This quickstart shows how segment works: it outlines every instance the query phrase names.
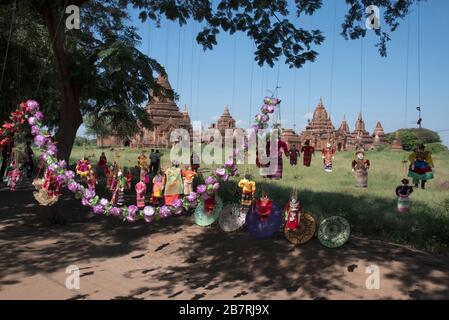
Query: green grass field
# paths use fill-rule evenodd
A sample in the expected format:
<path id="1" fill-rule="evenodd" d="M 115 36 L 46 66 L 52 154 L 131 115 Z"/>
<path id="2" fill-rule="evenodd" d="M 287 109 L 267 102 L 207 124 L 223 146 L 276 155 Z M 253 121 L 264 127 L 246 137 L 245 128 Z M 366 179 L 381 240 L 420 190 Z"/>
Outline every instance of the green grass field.
<path id="1" fill-rule="evenodd" d="M 436 253 L 446 252 L 449 247 L 449 154 L 443 153 L 434 155 L 436 170 L 435 179 L 429 182 L 426 190 L 416 189 L 412 197 L 412 208 L 410 213 L 400 214 L 396 212 L 395 188 L 407 174 L 407 168 L 402 162 L 409 154 L 405 152 L 379 151 L 367 152 L 367 157 L 371 162 L 371 169 L 369 175 L 369 189 L 359 189 L 354 187 L 354 178 L 350 167 L 354 156 L 353 152 L 341 152 L 336 154 L 333 173 L 325 173 L 322 167 L 321 155 L 317 153 L 310 168 L 303 167 L 301 158 L 297 167 L 291 167 L 286 157 L 284 161 L 284 178 L 278 181 L 264 179 L 259 176 L 257 167 L 240 165 L 240 175 L 249 170 L 257 182 L 258 196 L 262 190 L 268 191 L 273 200 L 281 205 L 285 205 L 293 189 L 296 188 L 305 211 L 312 213 L 318 219 L 333 215 L 341 215 L 349 220 L 354 234 L 409 245 Z M 97 161 L 103 150 L 109 161 L 113 161 L 117 150 L 90 148 L 75 148 L 72 153 L 71 164 L 85 155 Z M 239 201 L 239 191 L 236 184 L 240 178 L 236 177 L 222 188 L 220 194 L 227 201 Z M 123 166 L 131 167 L 135 166 L 137 157 L 143 150 L 127 148 L 122 150 L 120 159 Z M 169 162 L 169 150 L 160 150 L 163 154 L 162 166 L 167 166 Z M 148 155 L 149 149 L 144 149 Z"/>

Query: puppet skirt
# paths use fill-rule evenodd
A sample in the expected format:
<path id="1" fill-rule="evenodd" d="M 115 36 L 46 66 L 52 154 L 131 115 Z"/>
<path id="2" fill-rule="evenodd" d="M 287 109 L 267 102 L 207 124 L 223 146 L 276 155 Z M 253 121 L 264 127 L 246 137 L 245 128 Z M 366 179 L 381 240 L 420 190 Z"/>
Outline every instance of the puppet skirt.
<path id="1" fill-rule="evenodd" d="M 415 183 L 416 183 L 421 180 L 425 181 L 430 180 L 434 178 L 434 175 L 430 166 L 426 161 L 415 161 L 414 164 L 414 169 L 410 168 L 408 176 L 412 178 L 414 182 Z"/>
<path id="2" fill-rule="evenodd" d="M 365 170 L 356 170 L 355 173 L 355 186 L 359 188 L 364 188 L 368 187 L 368 172 Z"/>
<path id="3" fill-rule="evenodd" d="M 398 196 L 397 209 L 399 213 L 405 213 L 410 211 L 411 203 L 411 199 L 407 196 L 400 196 L 399 198 Z"/>

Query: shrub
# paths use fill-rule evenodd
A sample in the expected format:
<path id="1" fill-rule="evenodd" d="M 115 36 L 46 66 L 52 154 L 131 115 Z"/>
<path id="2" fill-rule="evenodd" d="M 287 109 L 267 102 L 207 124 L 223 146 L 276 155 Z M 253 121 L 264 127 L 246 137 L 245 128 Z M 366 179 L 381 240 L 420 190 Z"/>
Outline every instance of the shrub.
<path id="1" fill-rule="evenodd" d="M 449 150 L 447 146 L 446 146 L 441 143 L 429 143 L 431 144 L 426 144 L 426 149 L 434 154 L 438 153 L 449 152 Z"/>
<path id="2" fill-rule="evenodd" d="M 426 144 L 441 143 L 441 139 L 438 133 L 427 129 L 413 128 L 411 129 L 399 129 L 399 134 L 404 150 L 409 151 L 413 150 L 416 144 L 422 143 Z M 395 138 L 396 132 L 387 134 L 386 138 L 389 143 L 392 144 Z"/>

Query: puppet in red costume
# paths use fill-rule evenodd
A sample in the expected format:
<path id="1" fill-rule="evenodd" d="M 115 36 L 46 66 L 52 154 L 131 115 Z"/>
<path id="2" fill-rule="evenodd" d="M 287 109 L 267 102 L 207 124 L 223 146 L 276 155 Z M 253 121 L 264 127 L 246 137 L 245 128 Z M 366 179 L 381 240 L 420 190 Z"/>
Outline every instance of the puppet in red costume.
<path id="1" fill-rule="evenodd" d="M 104 152 L 102 152 L 101 156 L 100 156 L 98 164 L 98 168 L 105 173 L 106 173 L 107 167 L 107 159 Z"/>
<path id="2" fill-rule="evenodd" d="M 270 155 L 271 141 L 267 141 L 266 146 L 266 154 L 268 159 L 268 164 L 261 164 L 259 158 L 258 153 L 256 159 L 256 164 L 261 170 L 261 175 L 270 178 L 278 180 L 278 179 L 282 179 L 283 169 L 283 155 L 289 155 L 288 147 L 286 143 L 279 138 L 277 141 L 277 162 L 274 169 L 270 166 L 270 161 L 273 159 Z"/>
<path id="3" fill-rule="evenodd" d="M 315 150 L 314 147 L 310 146 L 310 140 L 306 140 L 304 145 L 301 149 L 301 153 L 303 153 L 303 165 L 307 167 L 310 167 L 312 158 L 313 157 L 311 156 L 315 154 Z"/>
<path id="4" fill-rule="evenodd" d="M 333 162 L 335 151 L 335 150 L 330 143 L 327 143 L 326 148 L 322 149 L 322 156 L 323 160 L 324 170 L 329 173 L 333 171 Z"/>
<path id="5" fill-rule="evenodd" d="M 96 175 L 92 169 L 88 177 L 87 184 L 89 189 L 95 191 L 95 190 L 97 183 L 97 179 Z"/>
<path id="6" fill-rule="evenodd" d="M 259 216 L 262 220 L 266 220 L 270 215 L 272 211 L 273 207 L 273 204 L 271 200 L 266 192 L 264 192 L 262 196 L 256 203 L 257 213 L 258 211 Z"/>
<path id="7" fill-rule="evenodd" d="M 295 230 L 298 228 L 299 222 L 299 216 L 302 209 L 301 204 L 297 198 L 296 196 L 292 196 L 289 202 L 286 207 L 286 224 L 287 228 L 291 230 Z"/>

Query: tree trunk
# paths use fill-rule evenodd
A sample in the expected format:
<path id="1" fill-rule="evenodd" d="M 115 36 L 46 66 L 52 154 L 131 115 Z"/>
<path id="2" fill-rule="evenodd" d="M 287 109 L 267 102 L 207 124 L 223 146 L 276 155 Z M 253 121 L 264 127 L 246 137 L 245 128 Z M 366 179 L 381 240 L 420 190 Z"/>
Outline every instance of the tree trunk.
<path id="1" fill-rule="evenodd" d="M 61 80 L 62 99 L 61 103 L 58 130 L 56 138 L 58 149 L 58 158 L 66 160 L 68 163 L 78 128 L 83 122 L 79 104 L 79 96 L 80 88 L 79 84 L 74 81 L 69 70 L 69 64 L 63 41 L 62 34 L 58 29 L 65 25 L 62 21 L 58 27 L 59 18 L 56 18 L 50 6 L 48 5 L 40 9 L 48 30 L 49 35 Z"/>

